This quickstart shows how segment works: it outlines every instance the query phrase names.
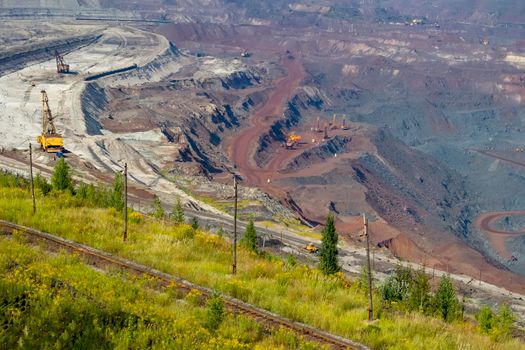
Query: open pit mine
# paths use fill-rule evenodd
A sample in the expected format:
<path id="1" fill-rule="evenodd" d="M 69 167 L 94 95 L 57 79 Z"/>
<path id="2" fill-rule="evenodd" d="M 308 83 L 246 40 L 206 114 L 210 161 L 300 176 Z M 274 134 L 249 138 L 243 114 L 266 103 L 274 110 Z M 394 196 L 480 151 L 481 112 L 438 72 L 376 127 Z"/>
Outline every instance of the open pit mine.
<path id="1" fill-rule="evenodd" d="M 317 1 L 318 7 L 306 1 L 163 1 L 136 3 L 123 1 L 0 1 L 0 167 L 26 174 L 29 142 L 38 147 L 37 138 L 49 119 L 63 142 L 62 150 L 36 152 L 33 160 L 39 173 L 50 175 L 57 156 L 64 156 L 78 177 L 94 183 L 107 182 L 127 163 L 136 208 L 150 203 L 154 194 L 171 207 L 179 195 L 187 208 L 230 219 L 232 211 L 232 173 L 240 175 L 241 216 L 281 227 L 284 222 L 304 225 L 311 232 L 319 231 L 329 212 L 336 216 L 336 225 L 347 255 L 361 247 L 362 213 L 370 217 L 370 240 L 379 257 L 403 260 L 460 276 L 468 290 L 475 279 L 505 289 L 501 294 L 518 300 L 525 292 L 525 7 L 520 2 L 458 2 L 458 6 L 442 0 L 437 8 L 421 1 Z M 43 112 L 42 91 L 46 93 L 50 114 Z M 358 271 L 349 257 L 343 265 Z"/>

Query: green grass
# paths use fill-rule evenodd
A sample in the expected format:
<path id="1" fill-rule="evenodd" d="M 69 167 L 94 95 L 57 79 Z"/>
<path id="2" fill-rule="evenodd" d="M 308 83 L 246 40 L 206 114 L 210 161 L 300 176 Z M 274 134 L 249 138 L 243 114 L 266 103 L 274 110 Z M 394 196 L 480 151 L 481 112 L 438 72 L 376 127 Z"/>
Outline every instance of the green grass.
<path id="1" fill-rule="evenodd" d="M 313 344 L 300 340 L 294 335 L 281 330 L 269 333 L 264 331 L 260 325 L 247 317 L 228 314 L 218 327 L 210 330 L 205 327 L 207 318 L 206 307 L 199 299 L 193 300 L 170 286 L 160 291 L 152 288 L 154 284 L 150 279 L 124 275 L 102 273 L 88 267 L 72 255 L 50 255 L 36 247 L 31 247 L 19 241 L 0 237 L 0 342 L 3 348 L 17 348 L 34 349 L 38 348 L 119 349 L 258 349 L 274 348 L 294 343 L 293 348 L 314 348 Z"/>
<path id="2" fill-rule="evenodd" d="M 121 215 L 114 210 L 83 207 L 81 202 L 68 195 L 55 195 L 37 199 L 37 215 L 32 215 L 28 190 L 0 188 L 0 218 L 36 228 L 104 250 L 218 290 L 295 320 L 300 321 L 366 344 L 374 348 L 385 349 L 524 349 L 524 344 L 514 339 L 498 342 L 476 332 L 475 327 L 469 322 L 447 324 L 437 319 L 416 313 L 403 313 L 397 310 L 377 305 L 378 318 L 372 326 L 366 322 L 367 312 L 367 301 L 364 291 L 358 288 L 357 283 L 346 279 L 340 274 L 330 277 L 323 276 L 317 270 L 302 266 L 292 267 L 277 259 L 259 255 L 240 249 L 238 255 L 238 275 L 234 277 L 230 274 L 231 266 L 231 248 L 227 241 L 199 231 L 195 236 L 189 226 L 156 221 L 145 217 L 129 226 L 128 243 L 121 240 L 122 224 Z"/>

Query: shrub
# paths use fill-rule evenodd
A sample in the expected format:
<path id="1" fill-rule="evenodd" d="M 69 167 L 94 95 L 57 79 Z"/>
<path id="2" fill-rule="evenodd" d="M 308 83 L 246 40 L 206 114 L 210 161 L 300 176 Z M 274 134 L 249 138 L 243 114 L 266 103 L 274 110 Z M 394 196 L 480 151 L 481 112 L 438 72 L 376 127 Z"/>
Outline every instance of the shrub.
<path id="1" fill-rule="evenodd" d="M 510 334 L 510 329 L 514 322 L 515 318 L 510 308 L 506 305 L 501 305 L 499 308 L 498 313 L 496 317 L 496 327 L 495 336 L 499 339 L 507 338 Z"/>
<path id="2" fill-rule="evenodd" d="M 143 216 L 141 213 L 133 211 L 133 212 L 130 213 L 128 217 L 130 221 L 131 222 L 135 224 L 139 224 L 142 222 Z"/>
<path id="3" fill-rule="evenodd" d="M 442 276 L 439 286 L 432 300 L 432 305 L 434 313 L 445 321 L 447 322 L 451 322 L 460 318 L 461 314 L 461 307 L 456 295 L 456 292 L 448 276 Z"/>
<path id="4" fill-rule="evenodd" d="M 53 176 L 52 174 L 51 183 L 54 190 L 61 191 L 72 191 L 73 187 L 69 166 L 65 161 L 64 158 L 59 158 L 55 166 Z"/>
<path id="5" fill-rule="evenodd" d="M 241 240 L 241 244 L 248 249 L 254 252 L 257 252 L 257 236 L 253 221 L 251 219 L 246 227 L 245 232 Z"/>
<path id="6" fill-rule="evenodd" d="M 196 231 L 199 229 L 200 225 L 198 220 L 197 217 L 193 216 L 191 222 L 191 226 L 195 232 Z"/>
<path id="7" fill-rule="evenodd" d="M 478 323 L 478 328 L 480 332 L 486 334 L 490 334 L 492 330 L 493 326 L 494 328 L 495 319 L 494 315 L 490 308 L 486 305 L 485 304 L 475 316 L 475 318 Z"/>
<path id="8" fill-rule="evenodd" d="M 155 195 L 153 205 L 153 216 L 158 219 L 160 219 L 164 217 L 165 216 L 165 212 L 161 202 L 158 196 Z"/>
<path id="9" fill-rule="evenodd" d="M 41 194 L 45 196 L 52 190 L 52 187 L 46 179 L 39 174 L 38 173 L 34 180 L 34 185 L 36 189 L 40 190 Z"/>
<path id="10" fill-rule="evenodd" d="M 176 223 L 180 224 L 184 223 L 185 219 L 184 213 L 180 197 L 178 195 L 176 204 L 173 210 L 173 219 Z"/>
<path id="11" fill-rule="evenodd" d="M 124 179 L 122 173 L 118 172 L 117 172 L 114 179 L 111 194 L 110 205 L 118 211 L 122 211 L 124 208 L 124 195 L 123 191 L 124 183 Z"/>
<path id="12" fill-rule="evenodd" d="M 208 299 L 207 305 L 206 318 L 204 324 L 205 328 L 213 332 L 215 332 L 219 328 L 225 317 L 224 307 L 224 303 L 223 299 L 219 294 L 215 294 L 214 296 Z"/>

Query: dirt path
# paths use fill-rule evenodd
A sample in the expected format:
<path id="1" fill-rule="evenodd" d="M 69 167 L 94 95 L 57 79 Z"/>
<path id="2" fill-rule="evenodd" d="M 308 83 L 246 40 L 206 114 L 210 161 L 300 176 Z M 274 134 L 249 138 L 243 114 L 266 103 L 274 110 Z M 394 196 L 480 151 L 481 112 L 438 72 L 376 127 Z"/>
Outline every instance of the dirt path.
<path id="1" fill-rule="evenodd" d="M 477 152 L 486 156 L 494 158 L 513 164 L 518 166 L 525 167 L 525 162 L 521 162 L 513 159 L 507 158 L 489 151 L 477 150 Z"/>
<path id="2" fill-rule="evenodd" d="M 270 166 L 263 169 L 259 168 L 255 163 L 253 159 L 259 137 L 276 121 L 282 118 L 282 114 L 286 103 L 304 78 L 304 70 L 300 60 L 284 58 L 282 61 L 283 66 L 288 70 L 288 74 L 276 82 L 274 90 L 270 94 L 268 99 L 265 104 L 256 111 L 250 120 L 251 125 L 240 132 L 238 136 L 233 139 L 228 148 L 228 152 L 232 160 L 248 185 L 255 186 L 260 186 L 277 171 L 282 162 L 269 162 Z"/>
<path id="3" fill-rule="evenodd" d="M 521 235 L 525 235 L 525 229 L 518 231 L 508 231 L 500 230 L 495 228 L 495 223 L 505 217 L 510 216 L 516 216 L 521 215 L 525 216 L 525 211 L 508 211 L 506 212 L 491 212 L 480 215 L 476 221 L 476 225 L 485 235 L 490 242 L 494 250 L 501 256 L 509 260 L 512 259 L 512 255 L 508 250 L 505 243 L 507 238 Z"/>

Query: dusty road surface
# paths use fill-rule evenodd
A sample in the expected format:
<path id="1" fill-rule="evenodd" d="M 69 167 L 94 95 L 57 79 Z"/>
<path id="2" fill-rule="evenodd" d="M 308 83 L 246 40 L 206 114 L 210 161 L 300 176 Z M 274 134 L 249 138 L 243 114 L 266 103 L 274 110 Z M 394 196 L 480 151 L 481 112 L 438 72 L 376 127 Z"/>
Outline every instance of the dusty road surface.
<path id="1" fill-rule="evenodd" d="M 476 224 L 491 243 L 494 250 L 502 257 L 510 261 L 513 257 L 506 245 L 507 238 L 525 235 L 525 228 L 517 231 L 510 231 L 498 229 L 494 226 L 497 222 L 506 217 L 513 216 L 525 216 L 525 211 L 508 211 L 506 212 L 492 212 L 483 214 L 477 219 Z"/>
<path id="2" fill-rule="evenodd" d="M 273 174 L 277 169 L 261 169 L 254 163 L 253 156 L 260 136 L 265 133 L 274 122 L 282 118 L 282 114 L 285 108 L 286 103 L 304 78 L 304 71 L 300 59 L 293 59 L 283 58 L 282 64 L 287 70 L 286 76 L 278 80 L 275 84 L 275 88 L 271 92 L 269 97 L 265 104 L 254 113 L 250 120 L 251 125 L 243 129 L 231 142 L 228 148 L 231 159 L 237 167 L 238 170 L 243 176 L 247 185 L 256 186 L 260 186 L 268 177 L 268 173 Z"/>

